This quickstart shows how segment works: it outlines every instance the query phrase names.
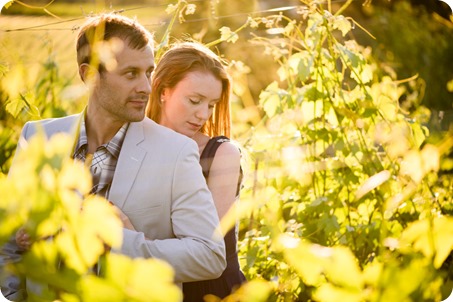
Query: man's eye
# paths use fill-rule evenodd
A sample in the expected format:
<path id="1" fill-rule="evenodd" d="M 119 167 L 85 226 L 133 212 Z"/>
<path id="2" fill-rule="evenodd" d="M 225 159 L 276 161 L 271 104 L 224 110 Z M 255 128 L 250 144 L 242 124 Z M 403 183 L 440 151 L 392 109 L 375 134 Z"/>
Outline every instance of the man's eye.
<path id="1" fill-rule="evenodd" d="M 126 73 L 126 75 L 128 78 L 132 78 L 136 77 L 137 73 L 138 72 L 132 71 L 130 71 Z"/>

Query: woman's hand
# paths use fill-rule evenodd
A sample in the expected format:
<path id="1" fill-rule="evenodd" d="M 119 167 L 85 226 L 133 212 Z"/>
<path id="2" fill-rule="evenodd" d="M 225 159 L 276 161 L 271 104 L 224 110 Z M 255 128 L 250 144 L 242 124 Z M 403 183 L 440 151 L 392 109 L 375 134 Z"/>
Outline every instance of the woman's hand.
<path id="1" fill-rule="evenodd" d="M 126 214 L 124 214 L 122 210 L 116 206 L 111 202 L 109 203 L 114 207 L 116 211 L 118 216 L 122 222 L 123 223 L 123 227 L 130 230 L 136 231 L 136 229 L 134 227 Z"/>
<path id="2" fill-rule="evenodd" d="M 15 236 L 16 244 L 23 250 L 29 250 L 31 246 L 32 242 L 30 237 L 29 234 L 27 234 L 24 228 L 22 228 L 17 231 Z"/>

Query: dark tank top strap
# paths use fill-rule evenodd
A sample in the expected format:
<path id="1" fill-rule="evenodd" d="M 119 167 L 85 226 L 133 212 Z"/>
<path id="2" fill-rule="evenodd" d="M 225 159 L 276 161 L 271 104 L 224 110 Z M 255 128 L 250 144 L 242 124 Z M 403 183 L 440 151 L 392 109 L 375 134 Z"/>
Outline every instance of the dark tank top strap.
<path id="1" fill-rule="evenodd" d="M 218 148 L 223 142 L 227 142 L 231 140 L 225 136 L 217 136 L 210 139 L 204 149 L 200 157 L 200 164 L 202 167 L 203 174 L 206 179 L 209 177 L 209 172 L 216 152 Z"/>

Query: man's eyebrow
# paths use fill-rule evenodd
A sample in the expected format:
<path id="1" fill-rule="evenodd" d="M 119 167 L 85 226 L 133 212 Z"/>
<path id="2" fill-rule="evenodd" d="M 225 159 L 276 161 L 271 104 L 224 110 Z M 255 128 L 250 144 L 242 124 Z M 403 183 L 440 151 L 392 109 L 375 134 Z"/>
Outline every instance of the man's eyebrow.
<path id="1" fill-rule="evenodd" d="M 121 70 L 126 71 L 132 71 L 130 70 L 134 71 L 141 70 L 143 69 L 137 66 L 129 65 L 130 66 L 126 66 L 121 69 Z M 154 71 L 155 67 L 156 66 L 150 66 L 150 67 L 145 70 L 147 71 Z"/>
<path id="2" fill-rule="evenodd" d="M 129 65 L 130 66 L 125 66 L 121 69 L 124 70 L 138 70 L 139 68 L 135 66 Z"/>

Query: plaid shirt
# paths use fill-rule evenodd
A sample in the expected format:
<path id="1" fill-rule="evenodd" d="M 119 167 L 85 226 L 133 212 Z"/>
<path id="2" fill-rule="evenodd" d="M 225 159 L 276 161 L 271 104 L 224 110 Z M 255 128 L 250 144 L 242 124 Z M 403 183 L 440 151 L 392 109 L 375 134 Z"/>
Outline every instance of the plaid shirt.
<path id="1" fill-rule="evenodd" d="M 83 115 L 80 125 L 79 134 L 74 153 L 74 158 L 83 162 L 87 165 L 90 164 L 90 171 L 92 176 L 93 186 L 90 193 L 99 195 L 108 198 L 108 195 L 113 178 L 118 159 L 129 123 L 125 123 L 108 143 L 102 145 L 97 148 L 92 157 L 91 163 L 85 161 L 92 156 L 87 155 L 88 141 L 87 139 L 84 116 Z"/>

